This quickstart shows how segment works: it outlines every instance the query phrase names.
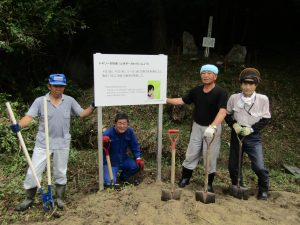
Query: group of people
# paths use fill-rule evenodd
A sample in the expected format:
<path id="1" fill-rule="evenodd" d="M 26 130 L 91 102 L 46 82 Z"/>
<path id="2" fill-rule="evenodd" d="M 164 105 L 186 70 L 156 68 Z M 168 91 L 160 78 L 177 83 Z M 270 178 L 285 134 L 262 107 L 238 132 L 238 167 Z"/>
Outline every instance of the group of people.
<path id="1" fill-rule="evenodd" d="M 258 177 L 258 199 L 266 200 L 268 196 L 269 177 L 268 172 L 264 165 L 263 153 L 260 130 L 267 125 L 271 117 L 269 109 L 269 102 L 267 96 L 254 92 L 261 79 L 259 71 L 254 68 L 246 68 L 240 73 L 239 80 L 241 89 L 240 93 L 231 95 L 229 99 L 225 90 L 216 84 L 219 71 L 215 65 L 207 64 L 200 67 L 200 76 L 202 84 L 192 88 L 183 98 L 167 98 L 167 103 L 175 105 L 194 104 L 193 123 L 185 159 L 182 165 L 182 176 L 178 184 L 182 188 L 189 184 L 193 172 L 202 156 L 206 165 L 207 146 L 203 139 L 214 139 L 211 146 L 208 191 L 214 192 L 213 185 L 220 148 L 222 123 L 224 119 L 232 129 L 228 169 L 230 174 L 232 185 L 237 185 L 238 179 L 238 157 L 239 147 L 238 136 L 243 137 L 243 152 L 247 153 L 251 161 L 251 166 Z M 84 110 L 75 99 L 63 93 L 67 84 L 65 74 L 50 74 L 48 86 L 49 92 L 44 96 L 38 97 L 30 107 L 25 116 L 16 124 L 11 125 L 12 131 L 16 133 L 28 125 L 34 117 L 39 117 L 39 126 L 32 158 L 32 163 L 40 181 L 46 166 L 46 155 L 44 114 L 43 100 L 45 96 L 47 100 L 49 132 L 50 154 L 53 154 L 53 173 L 57 207 L 64 208 L 64 199 L 67 180 L 67 167 L 70 148 L 70 119 L 72 115 L 83 117 L 90 116 L 95 108 L 94 102 Z M 104 131 L 102 136 L 108 136 L 110 140 L 109 154 L 111 163 L 114 182 L 125 181 L 144 168 L 144 162 L 141 156 L 141 150 L 134 131 L 129 125 L 129 118 L 125 113 L 121 112 L 115 116 L 114 126 Z M 29 167 L 24 182 L 24 188 L 26 192 L 26 199 L 15 208 L 19 211 L 24 211 L 33 205 L 37 190 L 37 186 L 30 168 Z M 111 180 L 107 161 L 104 156 L 103 170 L 104 174 L 104 186 L 111 186 Z M 128 156 L 127 148 L 131 149 L 132 157 Z"/>
<path id="2" fill-rule="evenodd" d="M 229 160 L 228 168 L 232 185 L 237 185 L 240 180 L 240 186 L 244 186 L 242 172 L 238 178 L 239 172 L 239 154 L 240 146 L 239 139 L 242 140 L 242 153 L 246 152 L 251 162 L 251 167 L 258 178 L 258 187 L 257 200 L 267 200 L 268 196 L 269 182 L 268 170 L 265 168 L 264 161 L 261 137 L 260 131 L 269 123 L 271 117 L 268 96 L 256 93 L 256 89 L 261 80 L 260 72 L 254 68 L 247 68 L 241 71 L 239 78 L 241 92 L 231 95 L 227 102 L 227 94 L 225 90 L 217 85 L 218 69 L 215 65 L 207 64 L 200 67 L 200 77 L 203 84 L 192 88 L 183 98 L 168 98 L 166 102 L 175 105 L 189 104 L 194 103 L 193 124 L 185 159 L 182 165 L 182 176 L 179 182 L 179 187 L 184 187 L 189 184 L 193 171 L 198 164 L 199 160 L 203 157 L 204 164 L 206 164 L 207 144 L 202 140 L 205 138 L 213 140 L 210 151 L 210 165 L 208 173 L 208 192 L 214 192 L 213 183 L 216 172 L 217 159 L 220 151 L 221 125 L 223 119 L 232 129 L 231 134 Z"/>
<path id="3" fill-rule="evenodd" d="M 67 181 L 67 170 L 71 139 L 70 130 L 70 122 L 71 116 L 75 116 L 86 117 L 92 114 L 95 108 L 94 102 L 84 110 L 73 97 L 64 94 L 65 88 L 67 83 L 65 74 L 51 74 L 49 77 L 48 87 L 49 91 L 46 95 L 36 98 L 26 114 L 16 124 L 12 124 L 11 128 L 13 132 L 17 133 L 23 128 L 29 125 L 35 116 L 39 118 L 39 125 L 32 157 L 32 163 L 39 181 L 41 181 L 43 172 L 45 171 L 47 161 L 46 154 L 44 111 L 44 97 L 46 97 L 48 115 L 50 154 L 53 154 L 53 175 L 55 186 L 55 192 L 57 207 L 63 209 L 65 204 L 64 200 Z M 121 112 L 116 115 L 115 120 L 115 126 L 103 132 L 103 136 L 109 136 L 111 141 L 109 153 L 112 164 L 112 169 L 115 181 L 119 170 L 121 170 L 120 178 L 125 182 L 134 174 L 144 168 L 144 163 L 141 157 L 141 151 L 136 137 L 133 131 L 129 126 L 129 120 L 127 115 Z M 26 199 L 16 207 L 16 211 L 24 211 L 33 205 L 37 189 L 37 185 L 33 173 L 29 167 L 23 184 L 26 194 Z M 106 158 L 104 158 L 104 186 L 110 186 L 110 180 Z M 134 159 L 127 155 L 127 148 L 131 148 Z"/>

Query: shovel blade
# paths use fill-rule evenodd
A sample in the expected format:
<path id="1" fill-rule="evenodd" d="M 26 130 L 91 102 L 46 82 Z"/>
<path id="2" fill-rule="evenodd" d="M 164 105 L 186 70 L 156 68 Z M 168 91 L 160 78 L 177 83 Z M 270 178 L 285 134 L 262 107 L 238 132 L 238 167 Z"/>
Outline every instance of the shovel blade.
<path id="1" fill-rule="evenodd" d="M 42 193 L 41 196 L 43 204 L 43 208 L 45 212 L 48 212 L 54 208 L 54 202 L 51 190 L 51 186 L 48 186 L 48 192 L 46 193 L 40 192 Z"/>
<path id="2" fill-rule="evenodd" d="M 195 195 L 196 199 L 196 201 L 199 201 L 205 204 L 215 203 L 215 194 L 213 193 L 201 191 L 196 191 Z"/>
<path id="3" fill-rule="evenodd" d="M 172 199 L 176 200 L 180 200 L 182 190 L 180 189 L 176 189 L 173 191 L 172 198 Z"/>
<path id="4" fill-rule="evenodd" d="M 236 185 L 232 185 L 231 187 L 230 185 L 229 191 L 230 195 L 236 198 L 241 199 L 248 200 L 249 198 L 249 190 L 247 188 L 243 187 L 239 187 Z"/>
<path id="5" fill-rule="evenodd" d="M 161 201 L 167 201 L 172 199 L 172 195 L 171 191 L 167 190 L 162 190 L 161 199 Z"/>

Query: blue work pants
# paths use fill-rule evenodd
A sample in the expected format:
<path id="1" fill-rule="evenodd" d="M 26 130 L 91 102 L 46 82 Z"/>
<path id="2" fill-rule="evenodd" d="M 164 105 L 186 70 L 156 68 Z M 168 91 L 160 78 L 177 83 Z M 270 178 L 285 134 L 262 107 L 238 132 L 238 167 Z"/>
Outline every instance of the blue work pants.
<path id="1" fill-rule="evenodd" d="M 114 183 L 117 183 L 117 176 L 119 171 L 121 170 L 122 172 L 122 178 L 125 182 L 126 181 L 132 176 L 139 171 L 139 167 L 135 161 L 135 160 L 129 157 L 128 157 L 119 165 L 113 165 L 112 168 L 113 177 Z M 103 166 L 104 170 L 104 183 L 105 185 L 109 185 L 111 184 L 111 180 L 109 174 L 108 165 L 106 164 Z"/>
<path id="2" fill-rule="evenodd" d="M 260 133 L 254 132 L 243 139 L 242 150 L 242 156 L 244 152 L 246 152 L 251 162 L 251 167 L 253 171 L 254 171 L 258 178 L 258 186 L 260 191 L 268 191 L 269 181 L 269 175 L 267 170 L 264 165 L 264 160 L 262 146 L 261 138 Z M 238 181 L 238 177 L 239 155 L 239 143 L 235 132 L 232 129 L 231 136 L 229 163 L 228 168 L 230 175 L 231 180 L 233 185 L 236 185 Z M 240 136 L 238 137 L 242 138 L 244 137 Z M 242 160 L 241 163 L 242 166 Z"/>

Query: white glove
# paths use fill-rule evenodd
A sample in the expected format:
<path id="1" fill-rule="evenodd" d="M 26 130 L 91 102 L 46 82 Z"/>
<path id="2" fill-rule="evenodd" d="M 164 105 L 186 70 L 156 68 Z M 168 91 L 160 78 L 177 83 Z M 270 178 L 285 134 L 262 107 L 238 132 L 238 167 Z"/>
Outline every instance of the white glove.
<path id="1" fill-rule="evenodd" d="M 216 126 L 210 125 L 206 128 L 206 129 L 204 133 L 204 137 L 211 138 L 212 138 L 216 130 Z"/>

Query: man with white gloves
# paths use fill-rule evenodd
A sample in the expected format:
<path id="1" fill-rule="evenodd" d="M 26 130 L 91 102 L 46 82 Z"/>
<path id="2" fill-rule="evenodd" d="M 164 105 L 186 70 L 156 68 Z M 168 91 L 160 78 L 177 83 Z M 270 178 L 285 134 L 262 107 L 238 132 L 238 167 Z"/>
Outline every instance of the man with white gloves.
<path id="1" fill-rule="evenodd" d="M 269 182 L 269 177 L 268 170 L 265 168 L 264 161 L 262 144 L 261 131 L 271 120 L 271 115 L 269 107 L 269 100 L 267 96 L 262 94 L 256 93 L 256 89 L 261 80 L 260 72 L 254 68 L 245 68 L 240 74 L 239 79 L 241 90 L 242 92 L 231 95 L 228 101 L 227 110 L 228 114 L 225 119 L 228 125 L 232 128 L 230 146 L 229 163 L 228 167 L 232 184 L 237 186 L 238 180 L 239 154 L 239 144 L 237 136 L 243 140 L 242 153 L 246 152 L 251 162 L 251 167 L 257 176 L 258 178 L 258 189 L 257 199 L 262 200 L 267 200 L 268 196 Z M 240 179 L 240 183 L 243 187 L 243 180 L 241 175 Z"/>
<path id="2" fill-rule="evenodd" d="M 193 172 L 202 156 L 203 156 L 205 166 L 207 164 L 206 160 L 207 146 L 203 139 L 205 136 L 210 143 L 212 137 L 215 135 L 214 140 L 211 145 L 210 154 L 208 189 L 209 192 L 214 192 L 212 184 L 215 176 L 217 159 L 219 155 L 220 148 L 221 124 L 226 115 L 227 95 L 226 91 L 215 83 L 218 76 L 218 69 L 215 65 L 207 64 L 200 67 L 200 77 L 203 84 L 192 88 L 183 98 L 167 98 L 167 103 L 175 105 L 189 104 L 194 103 L 193 121 L 192 130 L 188 147 L 186 154 L 186 157 L 183 163 L 182 173 L 182 177 L 179 183 L 179 187 L 185 187 L 189 182 Z"/>

